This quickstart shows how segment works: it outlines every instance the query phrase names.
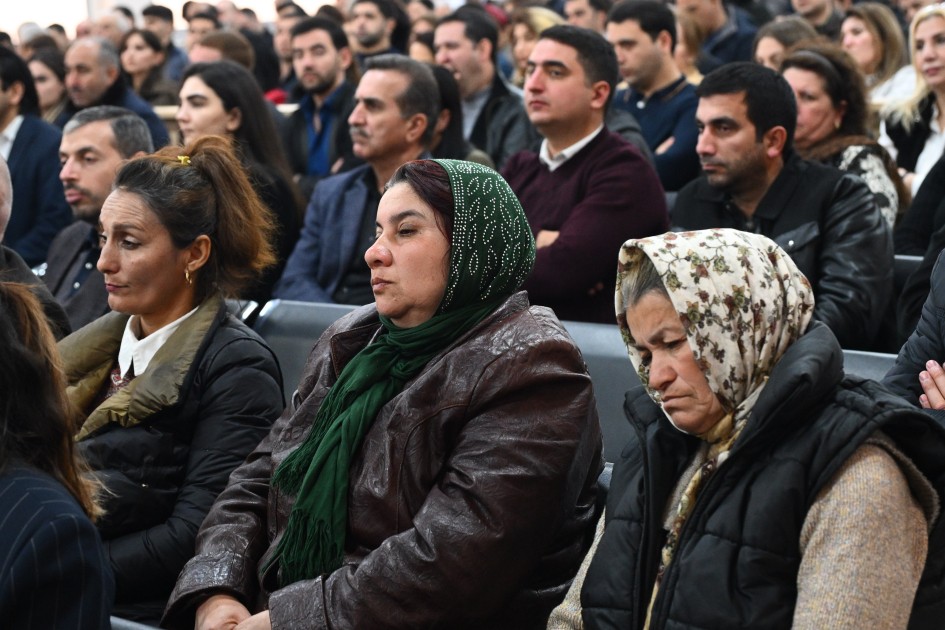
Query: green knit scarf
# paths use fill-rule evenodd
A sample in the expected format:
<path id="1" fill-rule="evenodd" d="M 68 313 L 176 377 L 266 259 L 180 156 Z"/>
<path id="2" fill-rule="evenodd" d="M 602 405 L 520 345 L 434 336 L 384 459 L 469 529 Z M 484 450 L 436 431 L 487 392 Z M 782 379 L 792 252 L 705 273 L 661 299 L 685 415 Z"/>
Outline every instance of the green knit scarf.
<path id="1" fill-rule="evenodd" d="M 341 566 L 347 527 L 347 502 L 350 465 L 364 437 L 383 405 L 402 391 L 406 383 L 423 369 L 429 361 L 494 311 L 525 280 L 535 260 L 534 241 L 520 204 L 505 181 L 494 170 L 471 163 L 451 160 L 435 160 L 448 172 L 455 205 L 453 233 L 446 293 L 436 316 L 416 327 L 401 329 L 381 315 L 384 334 L 362 350 L 345 366 L 317 412 L 312 429 L 299 448 L 280 465 L 273 477 L 273 484 L 297 498 L 273 560 L 280 562 L 280 581 L 283 585 L 329 573 Z"/>

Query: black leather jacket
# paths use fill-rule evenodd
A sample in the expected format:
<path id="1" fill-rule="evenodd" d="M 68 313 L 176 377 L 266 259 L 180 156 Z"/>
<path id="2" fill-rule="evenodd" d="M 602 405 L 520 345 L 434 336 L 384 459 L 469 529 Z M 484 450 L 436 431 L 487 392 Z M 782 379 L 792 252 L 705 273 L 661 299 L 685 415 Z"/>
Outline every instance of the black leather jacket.
<path id="1" fill-rule="evenodd" d="M 790 256 L 812 285 L 815 295 L 814 318 L 830 326 L 843 348 L 867 348 L 876 336 L 892 291 L 893 265 L 893 247 L 891 230 L 879 211 L 872 194 L 863 181 L 829 166 L 803 160 L 792 154 L 758 206 L 752 218 L 748 220 L 726 193 L 709 185 L 702 176 L 679 191 L 671 217 L 673 227 L 684 230 L 731 228 L 762 234 L 777 242 Z"/>

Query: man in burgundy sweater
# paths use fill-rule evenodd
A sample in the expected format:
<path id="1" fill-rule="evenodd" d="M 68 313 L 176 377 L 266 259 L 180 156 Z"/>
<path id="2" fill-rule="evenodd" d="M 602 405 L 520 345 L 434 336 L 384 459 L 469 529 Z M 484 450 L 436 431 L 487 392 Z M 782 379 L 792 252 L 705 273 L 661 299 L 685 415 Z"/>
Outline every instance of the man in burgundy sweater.
<path id="1" fill-rule="evenodd" d="M 614 319 L 612 287 L 615 279 L 617 251 L 625 240 L 665 232 L 669 227 L 665 196 L 658 177 L 652 166 L 633 146 L 604 127 L 605 112 L 614 90 L 618 69 L 614 48 L 598 33 L 565 24 L 544 31 L 529 58 L 524 89 L 528 117 L 544 138 L 539 153 L 523 152 L 510 157 L 502 172 L 522 203 L 539 248 L 534 269 L 524 286 L 534 303 L 552 307 L 560 319 L 612 323 Z"/>

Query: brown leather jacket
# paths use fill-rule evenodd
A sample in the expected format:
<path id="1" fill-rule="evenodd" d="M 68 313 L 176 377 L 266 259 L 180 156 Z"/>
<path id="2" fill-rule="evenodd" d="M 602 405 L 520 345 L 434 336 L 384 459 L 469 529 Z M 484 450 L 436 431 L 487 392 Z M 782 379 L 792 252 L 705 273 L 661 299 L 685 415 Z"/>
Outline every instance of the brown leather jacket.
<path id="1" fill-rule="evenodd" d="M 591 384 L 579 351 L 552 312 L 544 307 L 529 307 L 525 292 L 512 296 L 481 323 L 438 356 L 380 411 L 350 468 L 349 523 L 344 566 L 331 574 L 278 589 L 277 565 L 265 571 L 294 501 L 268 485 L 273 471 L 306 435 L 318 408 L 343 366 L 377 334 L 380 325 L 373 305 L 358 309 L 331 327 L 315 345 L 294 400 L 269 435 L 234 474 L 203 525 L 197 541 L 197 555 L 183 570 L 164 616 L 167 627 L 193 627 L 193 609 L 213 593 L 229 592 L 255 611 L 269 607 L 273 629 L 340 628 L 543 628 L 551 609 L 560 601 L 579 565 L 594 525 L 596 479 L 601 469 L 601 436 Z"/>

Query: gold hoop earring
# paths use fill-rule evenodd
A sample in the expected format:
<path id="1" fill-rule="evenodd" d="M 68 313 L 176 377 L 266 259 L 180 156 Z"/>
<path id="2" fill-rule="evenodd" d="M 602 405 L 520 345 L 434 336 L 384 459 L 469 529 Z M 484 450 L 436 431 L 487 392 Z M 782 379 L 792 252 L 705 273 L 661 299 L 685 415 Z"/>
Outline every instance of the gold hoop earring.
<path id="1" fill-rule="evenodd" d="M 185 270 L 185 278 L 188 285 L 193 285 L 193 280 L 192 278 L 189 270 Z"/>

